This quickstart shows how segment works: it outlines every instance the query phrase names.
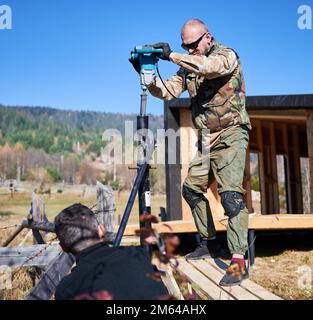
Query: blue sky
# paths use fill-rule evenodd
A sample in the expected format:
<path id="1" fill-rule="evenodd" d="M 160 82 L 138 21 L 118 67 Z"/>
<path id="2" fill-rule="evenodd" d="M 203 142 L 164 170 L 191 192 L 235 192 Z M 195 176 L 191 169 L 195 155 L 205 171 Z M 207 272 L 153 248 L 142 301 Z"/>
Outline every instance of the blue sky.
<path id="1" fill-rule="evenodd" d="M 187 19 L 194 17 L 199 18 L 206 22 L 211 32 L 219 42 L 235 49 L 241 57 L 246 79 L 247 95 L 261 95 L 313 93 L 313 30 L 301 30 L 296 26 L 299 16 L 297 12 L 299 5 L 306 4 L 313 8 L 313 0 L 268 0 L 248 1 L 244 0 L 230 1 L 193 0 L 155 1 L 56 0 L 0 0 L 0 5 L 6 4 L 11 6 L 13 17 L 13 30 L 0 30 L 1 61 L 0 78 L 0 104 L 12 105 L 47 106 L 64 109 L 105 111 L 110 112 L 135 113 L 139 112 L 139 99 L 140 89 L 138 77 L 128 60 L 131 51 L 136 44 L 150 44 L 162 41 L 170 43 L 173 51 L 183 52 L 180 46 L 180 28 Z M 155 114 L 163 114 L 163 102 L 150 96 L 148 102 L 148 112 Z M 164 79 L 175 72 L 178 67 L 172 63 L 161 61 L 159 67 Z"/>

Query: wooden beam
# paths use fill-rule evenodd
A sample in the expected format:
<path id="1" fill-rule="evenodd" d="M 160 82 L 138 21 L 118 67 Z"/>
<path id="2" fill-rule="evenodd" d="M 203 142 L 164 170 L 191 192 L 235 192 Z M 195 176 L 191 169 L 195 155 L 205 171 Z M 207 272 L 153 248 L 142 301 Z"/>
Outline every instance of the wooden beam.
<path id="1" fill-rule="evenodd" d="M 267 212 L 266 192 L 265 187 L 265 180 L 264 159 L 264 148 L 263 143 L 262 128 L 261 123 L 260 121 L 256 121 L 257 139 L 259 154 L 258 162 L 259 164 L 259 178 L 260 184 L 261 204 L 261 213 L 264 214 Z"/>
<path id="2" fill-rule="evenodd" d="M 273 195 L 273 212 L 280 212 L 279 197 L 278 175 L 277 170 L 276 148 L 275 129 L 274 122 L 270 122 L 269 128 L 270 130 L 270 147 L 271 167 L 272 168 L 271 173 L 271 184 Z"/>
<path id="3" fill-rule="evenodd" d="M 313 214 L 305 214 L 307 215 L 299 214 L 274 214 L 272 215 L 258 215 L 249 217 L 249 228 L 259 230 L 302 230 L 313 229 Z M 159 233 L 190 233 L 197 232 L 197 230 L 193 220 L 187 221 L 177 221 L 161 222 L 151 226 Z M 214 218 L 215 227 L 217 231 L 226 231 L 227 226 L 228 222 L 228 218 L 226 216 L 221 219 Z M 137 225 L 127 225 L 124 236 L 130 236 L 135 234 L 135 230 L 139 230 L 139 226 Z"/>
<path id="4" fill-rule="evenodd" d="M 169 220 L 182 219 L 182 212 L 181 187 L 181 175 L 180 154 L 180 138 L 176 139 L 174 147 L 170 142 L 166 135 L 165 140 L 165 164 L 166 176 L 166 187 L 167 217 Z M 165 130 L 169 129 L 178 130 L 180 126 L 179 109 L 175 109 L 170 107 L 168 103 L 164 103 L 164 126 Z M 169 158 L 176 158 L 176 164 L 169 164 Z"/>
<path id="5" fill-rule="evenodd" d="M 24 300 L 49 300 L 55 292 L 57 286 L 60 282 L 62 278 L 68 274 L 75 260 L 74 256 L 72 254 L 68 254 L 64 252 L 60 252 L 60 253 L 50 265 L 50 266 L 39 281 L 38 283 L 28 295 Z"/>
<path id="6" fill-rule="evenodd" d="M 240 285 L 240 287 L 248 291 L 259 298 L 261 300 L 284 300 L 252 281 L 248 279 L 243 281 Z M 228 266 L 223 260 L 219 259 L 205 259 L 204 261 L 211 266 L 212 266 L 219 272 L 223 275 L 225 271 L 225 270 Z"/>
<path id="7" fill-rule="evenodd" d="M 45 267 L 51 263 L 59 254 L 61 250 L 60 246 L 57 244 L 53 245 L 37 245 L 21 247 L 10 247 L 0 248 L 0 265 L 6 265 L 10 267 L 15 268 L 23 266 L 28 267 L 34 266 L 41 267 Z"/>
<path id="8" fill-rule="evenodd" d="M 199 260 L 195 261 L 190 261 L 189 263 L 204 275 L 210 280 L 217 285 L 219 285 L 219 282 L 224 274 L 220 272 L 211 265 L 209 261 Z M 236 286 L 232 287 L 222 287 L 222 289 L 235 299 L 238 300 L 260 300 L 259 298 L 250 292 L 246 290 L 240 286 Z"/>
<path id="9" fill-rule="evenodd" d="M 234 300 L 234 298 L 217 285 L 210 280 L 204 275 L 196 269 L 191 267 L 188 262 L 184 259 L 179 259 L 179 263 L 177 267 L 177 271 L 187 278 L 193 286 L 193 288 L 197 291 L 196 287 L 202 291 L 209 299 L 218 300 Z"/>
<path id="10" fill-rule="evenodd" d="M 310 212 L 313 213 L 313 111 L 309 111 L 307 114 L 307 121 L 306 123 L 308 148 L 309 164 L 309 173 L 310 193 Z"/>
<path id="11" fill-rule="evenodd" d="M 291 132 L 290 132 L 292 139 L 291 138 L 292 147 L 291 145 L 292 154 L 290 155 L 292 160 L 292 172 L 291 191 L 293 198 L 293 209 L 292 213 L 294 213 L 303 212 L 302 197 L 301 171 L 300 160 L 299 144 L 298 129 L 296 125 L 291 126 Z"/>
<path id="12" fill-rule="evenodd" d="M 102 184 L 101 182 L 97 181 L 96 183 L 97 205 L 97 218 L 98 222 L 104 226 L 106 231 L 109 232 L 113 233 L 114 232 L 115 220 L 115 202 L 113 190 L 109 187 Z"/>
<path id="13" fill-rule="evenodd" d="M 285 124 L 282 125 L 283 135 L 283 141 L 285 152 L 285 161 L 286 165 L 285 168 L 286 184 L 287 206 L 287 213 L 291 213 L 292 212 L 291 193 L 291 185 L 290 183 L 291 171 L 288 154 L 290 154 L 289 153 L 288 132 L 287 125 Z"/>
<path id="14" fill-rule="evenodd" d="M 168 265 L 167 264 L 165 268 L 158 268 L 159 271 L 164 272 L 164 275 L 161 276 L 163 283 L 166 287 L 170 295 L 174 296 L 176 299 L 180 300 L 184 300 L 184 298 L 176 281 L 174 277 L 172 268 Z"/>
<path id="15" fill-rule="evenodd" d="M 196 132 L 193 126 L 191 114 L 191 111 L 187 109 L 182 109 L 180 112 L 180 116 L 181 136 L 180 140 L 181 160 L 182 167 L 181 170 L 181 184 L 183 184 L 185 179 L 187 176 L 189 168 L 189 164 L 195 154 L 197 150 L 196 145 L 198 137 Z M 182 215 L 184 220 L 188 220 L 192 218 L 192 216 L 190 208 L 186 201 L 182 198 Z"/>
<path id="16" fill-rule="evenodd" d="M 273 120 L 282 122 L 293 123 L 301 123 L 305 122 L 305 117 L 304 115 L 298 116 L 300 115 L 267 115 L 261 114 L 263 115 L 250 114 L 250 118 L 254 120 L 273 121 Z"/>

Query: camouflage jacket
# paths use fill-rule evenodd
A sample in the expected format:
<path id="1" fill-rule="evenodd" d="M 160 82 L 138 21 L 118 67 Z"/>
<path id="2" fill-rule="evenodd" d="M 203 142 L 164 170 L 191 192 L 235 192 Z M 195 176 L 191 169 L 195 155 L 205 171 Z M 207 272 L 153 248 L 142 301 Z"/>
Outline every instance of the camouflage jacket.
<path id="1" fill-rule="evenodd" d="M 160 78 L 155 78 L 154 83 L 148 88 L 152 95 L 165 100 L 169 100 L 173 98 L 169 91 L 177 98 L 183 91 L 188 90 L 191 100 L 192 115 L 194 124 L 197 129 L 209 129 L 211 133 L 220 131 L 229 127 L 244 124 L 251 130 L 249 117 L 246 111 L 245 103 L 245 84 L 240 61 L 238 56 L 232 49 L 222 46 L 214 40 L 207 56 L 196 56 L 172 52 L 170 56 L 171 61 L 177 64 L 181 67 L 175 75 L 164 82 L 167 89 L 164 86 Z"/>

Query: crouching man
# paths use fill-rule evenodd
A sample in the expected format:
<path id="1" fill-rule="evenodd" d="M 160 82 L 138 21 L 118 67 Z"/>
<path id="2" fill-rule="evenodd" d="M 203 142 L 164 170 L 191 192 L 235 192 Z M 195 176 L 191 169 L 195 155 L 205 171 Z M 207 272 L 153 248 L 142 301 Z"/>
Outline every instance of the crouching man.
<path id="1" fill-rule="evenodd" d="M 141 248 L 137 247 L 111 247 L 102 241 L 105 234 L 105 230 L 103 226 L 99 224 L 94 213 L 86 206 L 79 204 L 74 204 L 61 212 L 55 219 L 56 234 L 64 251 L 76 255 L 76 265 L 68 276 L 62 279 L 56 290 L 55 299 L 60 300 L 80 299 L 133 300 L 154 300 L 168 293 L 165 287 L 162 283 L 152 279 L 150 276 L 154 271 L 149 255 Z"/>

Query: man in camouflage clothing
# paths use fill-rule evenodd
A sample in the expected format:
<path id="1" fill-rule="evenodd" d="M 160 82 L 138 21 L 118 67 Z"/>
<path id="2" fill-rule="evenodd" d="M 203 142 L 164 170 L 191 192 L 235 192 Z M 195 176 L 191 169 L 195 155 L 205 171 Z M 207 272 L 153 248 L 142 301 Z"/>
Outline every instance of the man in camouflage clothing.
<path id="1" fill-rule="evenodd" d="M 218 190 L 225 213 L 229 218 L 227 233 L 228 246 L 232 256 L 231 262 L 220 284 L 226 286 L 240 284 L 243 279 L 248 278 L 248 273 L 244 258 L 247 249 L 248 211 L 242 197 L 245 192 L 242 186 L 246 154 L 251 126 L 249 118 L 245 108 L 245 85 L 240 61 L 238 55 L 231 49 L 220 45 L 212 36 L 203 22 L 197 19 L 192 19 L 185 23 L 181 31 L 182 47 L 190 54 L 182 54 L 171 51 L 169 44 L 165 43 L 158 43 L 153 46 L 164 50 L 161 59 L 170 61 L 180 66 L 176 75 L 163 82 L 160 78 L 156 77 L 149 90 L 152 95 L 165 100 L 169 100 L 180 95 L 183 91 L 187 90 L 191 98 L 192 120 L 199 133 L 198 150 L 196 157 L 190 162 L 188 175 L 184 182 L 182 194 L 184 198 L 190 206 L 201 240 L 195 251 L 187 255 L 186 259 L 191 260 L 222 256 L 224 251 L 216 240 L 216 232 L 208 200 L 204 195 L 214 179 L 218 182 Z"/>

